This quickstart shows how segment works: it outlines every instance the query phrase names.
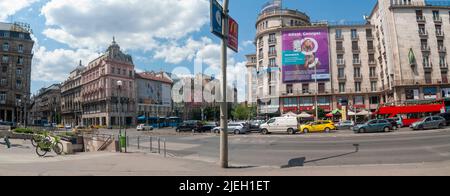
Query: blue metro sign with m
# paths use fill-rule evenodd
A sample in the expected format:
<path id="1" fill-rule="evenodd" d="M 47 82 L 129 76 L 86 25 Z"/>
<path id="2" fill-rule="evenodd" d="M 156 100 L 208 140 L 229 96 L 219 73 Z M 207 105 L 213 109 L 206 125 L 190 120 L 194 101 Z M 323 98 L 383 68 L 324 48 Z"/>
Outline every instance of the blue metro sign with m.
<path id="1" fill-rule="evenodd" d="M 221 38 L 222 38 L 222 31 L 223 27 L 222 25 L 223 11 L 223 7 L 216 1 L 218 0 L 210 0 L 211 2 L 211 11 L 210 15 L 211 23 L 211 32 L 217 36 Z"/>

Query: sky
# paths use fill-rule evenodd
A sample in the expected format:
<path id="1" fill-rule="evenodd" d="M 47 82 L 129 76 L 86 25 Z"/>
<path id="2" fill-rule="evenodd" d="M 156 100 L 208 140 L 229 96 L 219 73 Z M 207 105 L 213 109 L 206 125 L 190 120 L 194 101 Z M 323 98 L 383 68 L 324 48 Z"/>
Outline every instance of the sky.
<path id="1" fill-rule="evenodd" d="M 124 51 L 132 56 L 137 71 L 163 71 L 172 72 L 180 69 L 189 74 L 196 72 L 194 68 L 195 62 L 201 59 L 202 69 L 209 66 L 217 70 L 220 66 L 220 40 L 210 33 L 209 20 L 209 0 L 0 0 L 0 22 L 24 22 L 31 25 L 35 42 L 31 76 L 32 78 L 31 91 L 36 92 L 41 88 L 56 83 L 63 82 L 71 71 L 78 65 L 80 60 L 84 66 L 105 51 L 112 41 L 113 36 Z M 363 15 L 369 15 L 377 0 L 284 0 L 283 8 L 295 9 L 307 13 L 313 22 L 324 20 L 336 22 L 351 21 L 363 21 Z M 255 53 L 253 42 L 255 35 L 255 24 L 257 16 L 262 6 L 268 0 L 230 0 L 230 14 L 239 24 L 239 52 L 235 53 L 230 50 L 228 55 L 229 75 L 236 76 L 245 72 L 245 55 Z"/>

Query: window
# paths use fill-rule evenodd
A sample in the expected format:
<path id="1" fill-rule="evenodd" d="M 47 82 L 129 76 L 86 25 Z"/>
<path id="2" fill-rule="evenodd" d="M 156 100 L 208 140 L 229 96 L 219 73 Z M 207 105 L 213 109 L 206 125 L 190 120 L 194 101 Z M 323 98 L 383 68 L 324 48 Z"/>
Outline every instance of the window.
<path id="1" fill-rule="evenodd" d="M 125 69 L 122 70 L 122 75 L 126 75 L 126 70 Z M 120 71 L 119 71 L 120 72 Z M 120 74 L 120 73 L 119 73 Z"/>
<path id="2" fill-rule="evenodd" d="M 129 77 L 132 77 L 133 75 L 132 71 L 129 71 Z"/>
<path id="3" fill-rule="evenodd" d="M 376 81 L 372 81 L 371 84 L 371 90 L 372 92 L 376 92 L 377 90 L 377 82 Z"/>
<path id="4" fill-rule="evenodd" d="M 23 53 L 24 51 L 24 46 L 20 44 L 18 47 L 18 51 L 19 53 Z"/>
<path id="5" fill-rule="evenodd" d="M 342 41 L 338 41 L 337 43 L 336 41 L 336 50 L 343 50 L 343 42 Z"/>
<path id="6" fill-rule="evenodd" d="M 4 73 L 7 72 L 8 67 L 7 66 L 3 66 L 2 69 L 3 74 Z"/>
<path id="7" fill-rule="evenodd" d="M 440 67 L 447 67 L 446 62 L 446 56 L 442 54 L 439 56 Z"/>
<path id="8" fill-rule="evenodd" d="M 428 48 L 428 43 L 427 39 L 422 39 L 421 42 L 421 46 L 422 50 L 427 50 Z"/>
<path id="9" fill-rule="evenodd" d="M 359 67 L 358 68 L 354 68 L 354 77 L 357 78 L 361 77 L 361 71 Z"/>
<path id="10" fill-rule="evenodd" d="M 309 84 L 302 84 L 302 93 L 304 94 L 309 93 Z"/>
<path id="11" fill-rule="evenodd" d="M 432 82 L 432 76 L 430 72 L 425 72 L 425 81 L 427 84 L 431 84 Z"/>
<path id="12" fill-rule="evenodd" d="M 442 36 L 443 35 L 442 26 L 441 25 L 437 25 L 435 26 L 436 30 L 436 35 L 438 36 Z"/>
<path id="13" fill-rule="evenodd" d="M 276 67 L 276 59 L 275 58 L 271 58 L 270 60 L 269 58 L 269 67 Z"/>
<path id="14" fill-rule="evenodd" d="M 8 32 L 4 32 L 3 35 L 3 37 L 10 37 L 10 33 Z"/>
<path id="15" fill-rule="evenodd" d="M 339 83 L 339 92 L 341 93 L 345 93 L 345 83 Z"/>
<path id="16" fill-rule="evenodd" d="M 2 78 L 0 81 L 0 86 L 6 86 L 7 84 L 7 82 L 6 78 Z"/>
<path id="17" fill-rule="evenodd" d="M 375 55 L 373 54 L 369 54 L 369 63 L 371 64 L 375 64 Z"/>
<path id="18" fill-rule="evenodd" d="M 354 100 L 354 105 L 365 105 L 364 102 L 364 97 L 362 96 L 355 96 L 353 102 Z"/>
<path id="19" fill-rule="evenodd" d="M 276 54 L 275 46 L 270 46 L 269 49 L 269 55 L 273 55 Z"/>
<path id="20" fill-rule="evenodd" d="M 358 41 L 352 41 L 352 50 L 359 50 Z"/>
<path id="21" fill-rule="evenodd" d="M 355 82 L 355 92 L 361 92 L 361 82 Z"/>
<path id="22" fill-rule="evenodd" d="M 16 80 L 16 87 L 17 89 L 21 89 L 22 87 L 22 81 L 20 80 Z"/>
<path id="23" fill-rule="evenodd" d="M 4 43 L 3 46 L 3 51 L 9 51 L 9 43 Z"/>
<path id="24" fill-rule="evenodd" d="M 264 55 L 263 53 L 263 49 L 261 48 L 260 47 L 259 51 L 258 55 L 259 53 L 259 57 L 257 58 L 262 59 L 263 59 Z"/>
<path id="25" fill-rule="evenodd" d="M 1 104 L 5 104 L 6 102 L 6 93 L 4 92 L 0 92 L 0 102 Z"/>
<path id="26" fill-rule="evenodd" d="M 342 29 L 336 29 L 336 39 L 338 39 L 342 38 Z"/>
<path id="27" fill-rule="evenodd" d="M 369 50 L 373 50 L 374 48 L 373 41 L 369 41 L 367 42 L 368 48 Z"/>
<path id="28" fill-rule="evenodd" d="M 338 78 L 345 78 L 345 72 L 344 68 L 338 68 Z"/>
<path id="29" fill-rule="evenodd" d="M 9 57 L 7 56 L 3 56 L 2 59 L 2 63 L 9 63 Z"/>
<path id="30" fill-rule="evenodd" d="M 288 84 L 287 86 L 286 84 L 286 91 L 288 94 L 292 94 L 293 92 L 293 85 L 292 84 Z"/>
<path id="31" fill-rule="evenodd" d="M 24 58 L 20 56 L 19 55 L 17 62 L 18 65 L 23 65 L 24 62 Z"/>
<path id="32" fill-rule="evenodd" d="M 444 50 L 444 44 L 443 40 L 438 40 L 438 48 L 440 51 Z"/>
<path id="33" fill-rule="evenodd" d="M 436 21 L 440 21 L 441 19 L 439 15 L 439 11 L 437 10 L 435 10 L 431 13 L 433 13 L 433 20 Z"/>
<path id="34" fill-rule="evenodd" d="M 16 75 L 21 76 L 22 74 L 22 68 L 17 68 L 16 71 Z"/>
<path id="35" fill-rule="evenodd" d="M 276 34 L 270 34 L 269 37 L 269 42 L 272 43 L 276 42 Z"/>
<path id="36" fill-rule="evenodd" d="M 373 37 L 372 30 L 373 29 L 366 29 L 366 37 L 368 38 L 372 38 Z"/>
<path id="37" fill-rule="evenodd" d="M 379 104 L 380 102 L 380 98 L 377 96 L 374 96 L 370 97 L 370 101 L 369 99 L 370 103 L 371 104 Z"/>
<path id="38" fill-rule="evenodd" d="M 442 83 L 447 84 L 448 82 L 448 76 L 447 72 L 443 72 L 442 71 L 441 76 Z"/>
<path id="39" fill-rule="evenodd" d="M 359 54 L 353 54 L 353 63 L 356 64 L 360 64 L 360 61 Z"/>
<path id="40" fill-rule="evenodd" d="M 425 25 L 421 24 L 419 26 L 419 34 L 422 35 L 426 35 L 426 32 Z"/>
<path id="41" fill-rule="evenodd" d="M 321 94 L 325 93 L 325 84 L 323 83 L 319 83 L 318 86 L 318 93 L 322 93 Z"/>
<path id="42" fill-rule="evenodd" d="M 352 39 L 357 39 L 358 38 L 358 34 L 356 29 L 351 29 L 351 35 Z"/>
<path id="43" fill-rule="evenodd" d="M 20 39 L 24 39 L 24 37 L 25 37 L 23 33 L 19 33 L 19 37 Z"/>
<path id="44" fill-rule="evenodd" d="M 376 74 L 377 76 L 376 71 L 376 67 L 370 67 L 369 72 L 370 77 L 377 77 Z"/>
<path id="45" fill-rule="evenodd" d="M 429 59 L 429 56 L 423 56 L 423 66 L 426 68 L 430 68 L 431 67 Z"/>

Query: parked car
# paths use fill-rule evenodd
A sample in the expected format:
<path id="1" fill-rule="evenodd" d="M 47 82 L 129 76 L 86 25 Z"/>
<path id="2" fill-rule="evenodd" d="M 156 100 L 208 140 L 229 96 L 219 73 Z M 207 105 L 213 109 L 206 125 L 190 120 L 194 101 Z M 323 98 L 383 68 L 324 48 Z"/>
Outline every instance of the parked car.
<path id="1" fill-rule="evenodd" d="M 137 127 L 137 131 L 152 131 L 154 128 L 150 125 L 143 124 L 139 124 Z"/>
<path id="2" fill-rule="evenodd" d="M 265 123 L 260 126 L 261 132 L 262 134 L 275 133 L 285 133 L 294 134 L 298 132 L 298 122 L 296 117 L 277 117 L 271 119 Z"/>
<path id="3" fill-rule="evenodd" d="M 338 130 L 351 130 L 355 124 L 353 121 L 344 121 L 340 122 L 336 124 L 335 125 Z"/>
<path id="4" fill-rule="evenodd" d="M 232 123 L 228 124 L 228 133 L 232 133 L 236 135 L 241 134 L 245 134 L 249 131 L 248 130 L 244 123 Z M 212 129 L 212 133 L 220 133 L 220 131 L 221 127 L 216 127 Z"/>
<path id="5" fill-rule="evenodd" d="M 265 123 L 263 120 L 254 120 L 252 121 L 251 121 L 247 124 L 249 124 L 249 131 L 254 132 L 260 132 L 260 126 Z"/>
<path id="6" fill-rule="evenodd" d="M 72 126 L 70 125 L 66 125 L 63 127 L 67 130 L 71 130 L 72 128 Z"/>
<path id="7" fill-rule="evenodd" d="M 299 126 L 299 130 L 301 133 L 305 133 L 318 132 L 329 132 L 332 130 L 336 130 L 336 127 L 332 121 L 326 120 L 322 120 L 324 121 L 311 122 L 307 124 L 304 124 Z"/>
<path id="8" fill-rule="evenodd" d="M 426 117 L 414 123 L 409 127 L 414 130 L 419 130 L 443 128 L 446 124 L 446 119 L 440 116 L 433 116 L 431 117 Z"/>
<path id="9" fill-rule="evenodd" d="M 393 128 L 392 129 L 392 125 L 389 121 L 381 119 L 376 119 L 378 120 L 371 120 L 366 123 L 354 126 L 353 129 L 354 132 L 357 133 L 379 132 L 390 132 Z"/>
<path id="10" fill-rule="evenodd" d="M 203 124 L 200 126 L 196 128 L 198 129 L 194 130 L 201 133 L 204 132 L 211 132 L 212 130 L 213 129 L 218 126 L 217 125 L 216 123 L 205 123 L 207 124 Z"/>
<path id="11" fill-rule="evenodd" d="M 195 132 L 199 127 L 198 123 L 197 121 L 193 122 L 195 121 L 190 121 L 188 122 L 184 122 L 181 124 L 176 128 L 176 132 Z"/>
<path id="12" fill-rule="evenodd" d="M 390 123 L 391 123 L 392 127 L 392 130 L 396 130 L 401 127 L 398 123 L 398 119 L 392 118 L 387 118 L 389 119 L 385 119 Z"/>
<path id="13" fill-rule="evenodd" d="M 446 121 L 446 125 L 450 125 L 450 113 L 442 113 L 437 115 L 443 117 Z"/>

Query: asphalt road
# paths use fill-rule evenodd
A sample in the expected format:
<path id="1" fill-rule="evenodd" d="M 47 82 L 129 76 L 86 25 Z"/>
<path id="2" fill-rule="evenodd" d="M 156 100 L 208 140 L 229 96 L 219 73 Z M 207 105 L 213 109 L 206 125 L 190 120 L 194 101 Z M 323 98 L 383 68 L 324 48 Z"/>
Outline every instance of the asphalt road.
<path id="1" fill-rule="evenodd" d="M 324 134 L 292 135 L 262 135 L 256 134 L 233 136 L 229 136 L 229 159 L 232 164 L 246 166 L 275 166 L 279 167 L 302 166 L 329 166 L 352 165 L 395 164 L 439 162 L 450 160 L 450 128 L 443 130 L 433 130 L 417 132 L 413 132 L 406 128 L 393 133 L 354 134 L 350 131 L 340 131 L 336 133 Z M 129 131 L 131 146 L 128 150 L 132 151 L 137 150 L 137 136 L 141 137 L 140 146 L 149 146 L 148 137 L 153 136 L 164 137 L 167 141 L 167 148 L 169 153 L 177 157 L 214 162 L 218 162 L 219 152 L 219 136 L 211 134 L 198 134 L 194 135 L 190 133 L 176 134 L 171 128 L 147 133 Z M 156 145 L 154 141 L 154 149 Z"/>

